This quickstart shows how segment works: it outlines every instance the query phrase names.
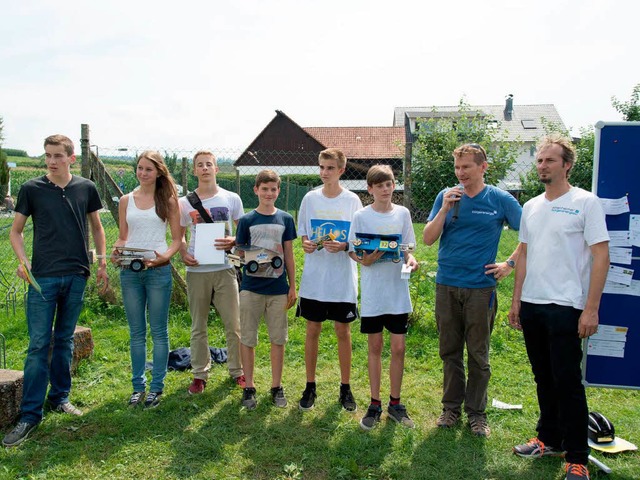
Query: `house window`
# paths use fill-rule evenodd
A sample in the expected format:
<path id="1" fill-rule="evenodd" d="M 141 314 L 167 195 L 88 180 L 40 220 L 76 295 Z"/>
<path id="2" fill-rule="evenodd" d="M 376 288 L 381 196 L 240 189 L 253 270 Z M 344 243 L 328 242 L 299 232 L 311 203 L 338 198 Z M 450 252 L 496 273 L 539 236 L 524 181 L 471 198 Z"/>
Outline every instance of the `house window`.
<path id="1" fill-rule="evenodd" d="M 531 119 L 522 119 L 521 122 L 524 129 L 536 129 L 535 121 Z"/>
<path id="2" fill-rule="evenodd" d="M 530 157 L 535 157 L 536 152 L 536 148 L 535 145 L 531 145 L 530 148 Z"/>

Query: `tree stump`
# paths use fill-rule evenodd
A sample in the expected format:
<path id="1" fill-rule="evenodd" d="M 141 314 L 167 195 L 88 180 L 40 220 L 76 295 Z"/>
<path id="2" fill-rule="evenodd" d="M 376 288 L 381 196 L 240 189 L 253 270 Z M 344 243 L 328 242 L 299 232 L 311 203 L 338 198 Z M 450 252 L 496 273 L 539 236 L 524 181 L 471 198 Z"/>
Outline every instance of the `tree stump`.
<path id="1" fill-rule="evenodd" d="M 74 348 L 71 366 L 71 371 L 72 375 L 76 373 L 79 363 L 83 359 L 88 358 L 92 356 L 94 348 L 94 343 L 92 337 L 91 329 L 87 327 L 76 326 L 74 334 Z M 52 336 L 48 360 L 51 361 L 51 358 L 53 346 L 53 334 Z"/>
<path id="2" fill-rule="evenodd" d="M 22 371 L 0 369 L 0 430 L 8 426 L 13 424 L 17 419 L 19 415 L 22 396 L 24 376 Z"/>
<path id="3" fill-rule="evenodd" d="M 74 349 L 71 368 L 72 375 L 76 373 L 79 362 L 84 359 L 89 358 L 92 356 L 94 349 L 94 342 L 93 342 L 91 329 L 87 327 L 77 326 L 74 333 Z"/>

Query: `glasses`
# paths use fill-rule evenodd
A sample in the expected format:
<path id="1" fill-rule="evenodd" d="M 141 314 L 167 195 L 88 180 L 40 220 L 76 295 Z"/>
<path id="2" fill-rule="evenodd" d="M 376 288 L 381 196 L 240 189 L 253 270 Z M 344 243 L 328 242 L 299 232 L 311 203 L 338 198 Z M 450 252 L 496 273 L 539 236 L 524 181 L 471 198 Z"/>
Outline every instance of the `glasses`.
<path id="1" fill-rule="evenodd" d="M 470 147 L 475 149 L 480 150 L 483 156 L 485 161 L 487 161 L 487 157 L 486 152 L 482 146 L 476 143 L 469 143 L 464 146 Z"/>

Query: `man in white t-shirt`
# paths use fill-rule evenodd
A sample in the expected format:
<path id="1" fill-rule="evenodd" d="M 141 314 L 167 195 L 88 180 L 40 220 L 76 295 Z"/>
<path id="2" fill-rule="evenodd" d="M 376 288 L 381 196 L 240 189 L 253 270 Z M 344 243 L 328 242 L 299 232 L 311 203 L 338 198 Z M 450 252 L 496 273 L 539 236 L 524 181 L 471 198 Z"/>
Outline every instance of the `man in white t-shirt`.
<path id="1" fill-rule="evenodd" d="M 316 398 L 316 384 L 315 380 L 320 334 L 324 320 L 333 320 L 337 339 L 341 378 L 339 401 L 346 410 L 352 412 L 357 408 L 350 387 L 351 353 L 351 324 L 357 317 L 357 266 L 350 259 L 347 252 L 349 248 L 348 237 L 353 214 L 362 207 L 359 197 L 340 185 L 340 177 L 345 172 L 346 158 L 343 152 L 332 147 L 319 153 L 320 176 L 324 187 L 308 192 L 303 199 L 299 212 L 298 231 L 301 237 L 305 258 L 299 293 L 300 299 L 296 315 L 304 317 L 307 321 L 305 345 L 305 359 L 307 383 L 298 407 L 304 411 L 312 408 Z"/>
<path id="2" fill-rule="evenodd" d="M 555 135 L 543 139 L 538 146 L 537 169 L 540 180 L 545 185 L 545 192 L 524 205 L 519 236 L 522 246 L 516 266 L 515 283 L 509 321 L 514 328 L 523 331 L 527 351 L 536 383 L 540 414 L 537 426 L 538 436 L 526 443 L 514 447 L 514 454 L 532 459 L 548 455 L 565 455 L 567 480 L 588 479 L 588 407 L 581 374 L 582 340 L 596 333 L 598 328 L 598 309 L 609 266 L 609 237 L 601 204 L 594 194 L 570 185 L 568 177 L 575 160 L 575 149 L 569 139 Z"/>
<path id="3" fill-rule="evenodd" d="M 208 343 L 207 322 L 212 298 L 215 307 L 224 325 L 228 354 L 228 366 L 230 375 L 242 389 L 246 385 L 240 355 L 240 335 L 238 286 L 235 270 L 228 262 L 225 255 L 225 263 L 214 265 L 200 265 L 194 256 L 194 246 L 199 224 L 206 223 L 204 218 L 186 197 L 179 198 L 181 222 L 184 234 L 188 225 L 190 229 L 190 240 L 188 248 L 184 244 L 180 252 L 182 259 L 186 266 L 187 292 L 192 323 L 190 345 L 193 380 L 187 391 L 191 394 L 198 394 L 204 391 L 211 366 L 211 357 Z M 242 202 L 239 196 L 218 186 L 216 178 L 218 168 L 214 154 L 209 151 L 198 151 L 194 157 L 194 173 L 198 180 L 198 186 L 195 191 L 197 197 L 202 203 L 202 207 L 213 222 L 225 222 L 225 238 L 211 239 L 217 249 L 228 251 L 235 245 L 235 238 L 232 234 L 233 224 L 237 225 L 239 219 L 244 213 Z"/>

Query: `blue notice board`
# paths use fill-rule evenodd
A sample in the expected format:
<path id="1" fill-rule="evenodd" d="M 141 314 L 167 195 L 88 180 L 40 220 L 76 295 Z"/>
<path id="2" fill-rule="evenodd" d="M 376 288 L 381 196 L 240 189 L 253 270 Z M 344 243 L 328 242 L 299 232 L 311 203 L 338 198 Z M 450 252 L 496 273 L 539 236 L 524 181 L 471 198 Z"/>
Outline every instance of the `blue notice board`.
<path id="1" fill-rule="evenodd" d="M 618 343 L 603 343 L 595 344 L 602 348 L 592 348 L 598 336 L 586 340 L 583 364 L 584 385 L 588 386 L 633 389 L 640 389 L 640 296 L 622 294 L 604 293 L 599 310 L 600 326 L 608 326 L 613 335 L 604 341 L 613 342 L 624 340 L 624 345 Z M 594 172 L 592 189 L 600 198 L 615 199 L 627 196 L 631 212 L 606 216 L 608 231 L 622 231 L 629 230 L 631 215 L 640 215 L 640 122 L 597 122 L 595 131 Z M 612 265 L 634 269 L 633 280 L 640 281 L 640 248 L 633 245 L 631 265 L 626 265 L 612 261 Z M 594 350 L 607 355 L 593 355 Z M 614 346 L 607 354 L 607 346 Z M 624 352 L 622 356 L 619 349 L 624 346 Z M 616 351 L 618 356 L 607 356 Z M 607 329 L 600 328 L 600 332 Z"/>

